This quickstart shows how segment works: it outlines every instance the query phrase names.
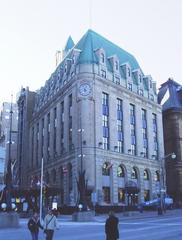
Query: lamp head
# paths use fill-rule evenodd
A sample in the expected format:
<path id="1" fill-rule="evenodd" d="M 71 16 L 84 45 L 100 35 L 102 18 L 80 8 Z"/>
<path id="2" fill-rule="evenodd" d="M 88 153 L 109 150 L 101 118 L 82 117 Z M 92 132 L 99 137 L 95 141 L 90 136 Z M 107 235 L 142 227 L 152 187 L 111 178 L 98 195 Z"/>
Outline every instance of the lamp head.
<path id="1" fill-rule="evenodd" d="M 174 152 L 171 154 L 171 158 L 174 159 L 176 158 L 176 154 Z"/>

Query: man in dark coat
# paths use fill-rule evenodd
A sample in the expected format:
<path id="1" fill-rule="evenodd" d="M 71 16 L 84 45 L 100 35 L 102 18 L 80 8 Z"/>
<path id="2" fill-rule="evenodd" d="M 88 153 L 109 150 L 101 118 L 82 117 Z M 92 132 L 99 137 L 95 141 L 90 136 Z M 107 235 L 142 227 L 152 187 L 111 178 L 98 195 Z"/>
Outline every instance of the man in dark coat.
<path id="1" fill-rule="evenodd" d="M 118 226 L 119 221 L 117 217 L 113 214 L 115 213 L 111 211 L 110 213 L 109 211 L 109 216 L 106 220 L 105 226 L 106 240 L 115 240 L 119 239 L 119 235 Z"/>

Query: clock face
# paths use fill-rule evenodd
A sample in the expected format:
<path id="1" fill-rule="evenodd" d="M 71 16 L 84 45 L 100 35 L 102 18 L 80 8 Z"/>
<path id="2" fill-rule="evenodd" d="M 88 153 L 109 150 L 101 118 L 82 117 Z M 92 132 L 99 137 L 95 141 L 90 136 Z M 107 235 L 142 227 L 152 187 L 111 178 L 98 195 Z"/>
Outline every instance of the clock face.
<path id="1" fill-rule="evenodd" d="M 82 96 L 86 96 L 90 94 L 91 92 L 91 86 L 87 83 L 82 83 L 79 87 L 79 92 Z"/>

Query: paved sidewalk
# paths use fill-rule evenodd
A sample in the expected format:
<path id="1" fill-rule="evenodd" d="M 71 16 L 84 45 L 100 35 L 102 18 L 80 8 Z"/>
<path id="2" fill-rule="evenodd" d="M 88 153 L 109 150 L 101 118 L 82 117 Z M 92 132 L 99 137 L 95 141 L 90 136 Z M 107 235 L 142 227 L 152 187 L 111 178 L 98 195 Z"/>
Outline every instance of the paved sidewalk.
<path id="1" fill-rule="evenodd" d="M 167 216 L 178 216 L 176 215 L 182 216 L 182 209 L 175 209 L 173 210 L 168 210 L 162 215 L 158 215 L 158 212 L 156 211 L 143 211 L 143 213 L 138 212 L 140 211 L 136 211 L 121 213 L 116 213 L 116 216 L 121 220 L 129 220 L 138 219 L 151 218 Z M 105 221 L 108 216 L 108 214 L 96 214 L 98 215 L 94 216 L 94 222 L 105 222 Z M 62 222 L 71 222 L 72 220 L 72 215 L 59 215 L 58 218 L 59 221 Z"/>
<path id="2" fill-rule="evenodd" d="M 138 211 L 134 211 L 122 213 L 116 213 L 116 216 L 121 220 L 130 220 L 137 219 L 154 218 L 159 217 L 177 215 L 181 215 L 182 217 L 182 209 L 177 209 L 173 210 L 168 210 L 164 213 L 162 215 L 158 215 L 158 212 L 156 211 L 143 211 L 143 213 L 141 213 Z M 102 219 L 105 219 L 109 216 L 106 214 L 101 215 L 95 216 L 95 221 L 98 221 Z"/>

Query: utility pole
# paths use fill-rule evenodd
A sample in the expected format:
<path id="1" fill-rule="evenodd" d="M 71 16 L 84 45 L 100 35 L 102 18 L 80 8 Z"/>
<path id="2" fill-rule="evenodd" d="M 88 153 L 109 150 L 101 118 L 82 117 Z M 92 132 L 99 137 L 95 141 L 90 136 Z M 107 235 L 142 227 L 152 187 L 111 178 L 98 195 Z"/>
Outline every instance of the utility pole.
<path id="1" fill-rule="evenodd" d="M 40 222 L 42 220 L 42 216 L 43 206 L 43 173 L 44 163 L 43 158 L 42 156 L 41 167 L 41 175 L 40 190 Z"/>
<path id="2" fill-rule="evenodd" d="M 164 193 L 166 192 L 165 185 L 165 177 L 164 179 L 165 173 L 165 159 L 169 157 L 172 157 L 170 158 L 174 159 L 176 158 L 176 154 L 174 152 L 167 154 L 167 155 L 162 158 L 161 157 L 160 164 L 160 210 L 161 210 L 159 214 L 163 214 L 165 209 L 164 210 L 165 206 L 165 202 Z"/>

